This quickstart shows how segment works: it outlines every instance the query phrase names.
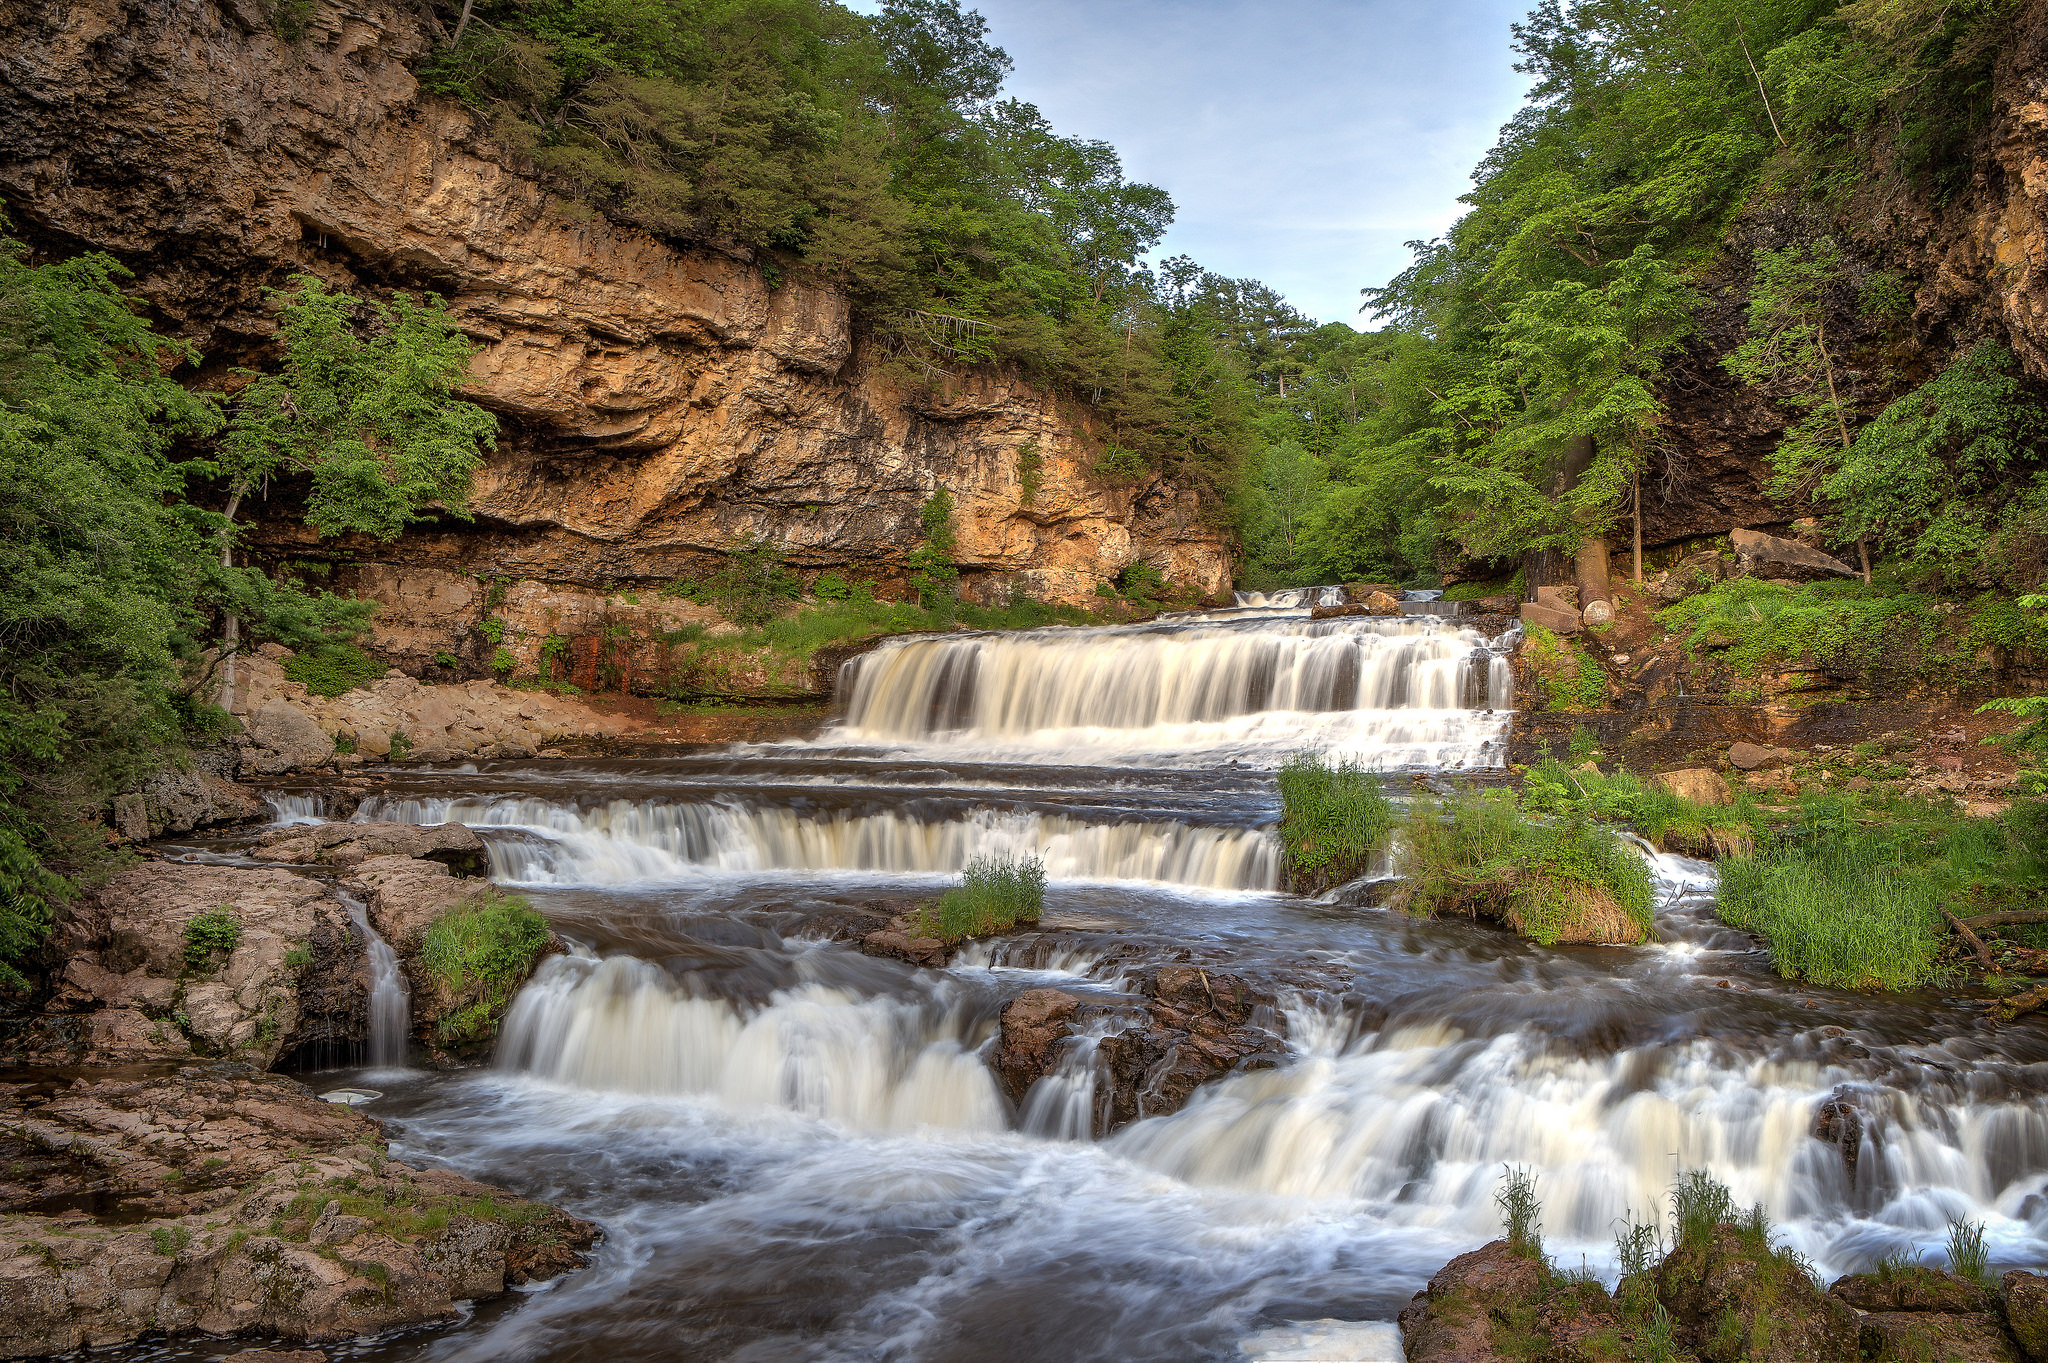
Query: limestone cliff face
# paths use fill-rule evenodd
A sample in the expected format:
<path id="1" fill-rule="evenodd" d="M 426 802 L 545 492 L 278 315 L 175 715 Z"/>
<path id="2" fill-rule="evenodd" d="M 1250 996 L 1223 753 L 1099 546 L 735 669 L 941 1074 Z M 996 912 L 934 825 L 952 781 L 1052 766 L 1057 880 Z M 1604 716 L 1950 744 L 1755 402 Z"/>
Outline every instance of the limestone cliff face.
<path id="1" fill-rule="evenodd" d="M 477 482 L 474 525 L 338 546 L 355 562 L 605 586 L 644 584 L 694 573 L 738 535 L 770 534 L 799 565 L 890 579 L 918 534 L 917 508 L 940 485 L 954 494 L 967 591 L 984 596 L 1018 585 L 1041 599 L 1080 601 L 1127 563 L 1143 558 L 1176 582 L 1214 593 L 1229 586 L 1229 551 L 1190 493 L 1157 482 L 1117 489 L 1088 477 L 1097 446 L 1052 397 L 1016 380 L 976 376 L 936 401 L 901 394 L 864 354 L 844 295 L 797 281 L 773 289 L 748 261 L 673 246 L 555 198 L 504 165 L 467 112 L 418 88 L 410 67 L 435 39 L 418 12 L 369 0 L 318 3 L 308 36 L 290 44 L 273 34 L 260 0 L 0 0 L 0 190 L 16 229 L 55 247 L 107 249 L 136 270 L 138 292 L 209 355 L 210 377 L 261 356 L 270 332 L 260 289 L 306 271 L 342 287 L 435 289 L 485 349 L 473 365 L 471 394 L 504 419 L 503 446 Z M 1042 460 L 1036 496 L 1022 505 L 1018 450 L 1033 441 Z M 264 532 L 279 551 L 299 547 L 282 524 Z"/>

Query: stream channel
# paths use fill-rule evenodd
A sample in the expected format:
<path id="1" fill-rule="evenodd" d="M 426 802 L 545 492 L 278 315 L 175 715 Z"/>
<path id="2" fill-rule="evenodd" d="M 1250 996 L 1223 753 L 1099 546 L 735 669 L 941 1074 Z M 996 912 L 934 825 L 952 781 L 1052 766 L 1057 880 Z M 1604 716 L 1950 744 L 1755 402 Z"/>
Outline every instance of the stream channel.
<path id="1" fill-rule="evenodd" d="M 547 963 L 513 1006 L 490 1070 L 345 1070 L 307 1077 L 317 1088 L 371 1086 L 400 1156 L 440 1162 L 598 1221 L 606 1237 L 587 1270 L 481 1308 L 463 1323 L 341 1345 L 335 1358 L 604 1360 L 1400 1360 L 1394 1315 L 1438 1267 L 1499 1234 L 1494 1195 L 1505 1163 L 1535 1171 L 1552 1255 L 1612 1277 L 1614 1230 L 1654 1215 L 1679 1170 L 1708 1168 L 1830 1277 L 1904 1246 L 1937 1253 L 1951 1215 L 1984 1219 L 1995 1266 L 2048 1258 L 2048 1033 L 2031 1024 L 1992 1030 L 1975 1007 L 1926 996 L 1861 997 L 1778 981 L 1754 942 L 1713 917 L 1711 867 L 1657 856 L 1658 941 L 1640 949 L 1538 948 L 1488 926 L 1411 920 L 1341 892 L 1322 902 L 1281 893 L 1274 767 L 1307 746 L 1383 768 L 1396 795 L 1464 773 L 1501 778 L 1510 695 L 1505 646 L 1443 617 L 1313 619 L 1286 596 L 1279 603 L 1118 627 L 895 639 L 848 665 L 842 718 L 815 739 L 667 758 L 408 769 L 355 817 L 473 824 L 488 838 L 494 879 L 524 892 L 578 948 Z M 988 1068 L 1003 1004 L 1030 987 L 1114 998 L 1129 967 L 1175 956 L 1258 981 L 1283 1001 L 1288 1063 L 1208 1083 L 1184 1109 L 1096 1138 L 1088 1041 L 1014 1108 Z M 1042 930 L 971 947 L 938 972 L 868 957 L 805 928 L 841 905 L 928 899 L 983 850 L 1042 854 L 1050 877 Z M 1813 1133 L 1831 1098 L 1860 1111 L 1855 1162 Z"/>

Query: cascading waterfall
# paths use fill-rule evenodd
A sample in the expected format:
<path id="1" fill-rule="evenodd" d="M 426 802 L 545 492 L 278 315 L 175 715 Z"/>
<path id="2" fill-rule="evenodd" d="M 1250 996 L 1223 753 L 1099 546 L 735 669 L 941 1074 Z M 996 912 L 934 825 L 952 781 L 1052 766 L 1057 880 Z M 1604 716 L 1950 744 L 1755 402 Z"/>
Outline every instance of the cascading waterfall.
<path id="1" fill-rule="evenodd" d="M 1509 687 L 1486 638 L 1435 618 L 1361 618 L 1177 624 L 1138 629 L 1068 629 L 892 640 L 844 665 L 840 690 L 848 699 L 842 737 L 862 742 L 938 743 L 961 752 L 1035 746 L 1086 750 L 1213 749 L 1239 741 L 1314 742 L 1385 764 L 1408 762 L 1455 766 L 1490 761 L 1505 718 L 1481 713 L 1509 703 Z"/>
<path id="2" fill-rule="evenodd" d="M 1065 1040 L 1057 1067 L 1037 1080 L 1025 1096 L 1018 1124 L 1025 1132 L 1057 1140 L 1086 1141 L 1093 1138 L 1096 1126 L 1096 1101 L 1101 1064 L 1101 1042 L 1118 1029 L 1112 1021 L 1104 1020 Z"/>
<path id="3" fill-rule="evenodd" d="M 1233 604 L 1239 608 L 1257 609 L 1298 609 L 1316 607 L 1338 607 L 1348 603 L 1350 597 L 1343 586 L 1326 585 L 1314 587 L 1284 589 L 1270 593 L 1238 591 L 1233 594 Z"/>
<path id="4" fill-rule="evenodd" d="M 317 794 L 296 794 L 269 792 L 262 797 L 274 812 L 274 824 L 281 826 L 322 823 L 326 821 L 327 802 L 324 796 Z"/>
<path id="5" fill-rule="evenodd" d="M 961 1043 L 962 1018 L 912 1001 L 857 997 L 819 983 L 778 991 L 766 1006 L 746 1010 L 726 1000 L 689 996 L 661 969 L 628 956 L 604 959 L 581 953 L 551 960 L 519 996 L 503 1023 L 499 1067 L 572 1087 L 650 1095 L 715 1097 L 737 1108 L 780 1108 L 867 1131 L 900 1131 L 928 1127 L 991 1133 L 1005 1128 L 1004 1108 L 986 1065 Z"/>
<path id="6" fill-rule="evenodd" d="M 372 1068 L 387 1069 L 404 1067 L 411 1021 L 410 992 L 395 949 L 371 926 L 364 905 L 350 893 L 335 891 L 365 944 L 371 987 L 368 1009 L 367 1059 Z"/>
<path id="7" fill-rule="evenodd" d="M 497 799 L 421 798 L 366 803 L 360 816 L 421 824 L 457 823 L 524 833 L 488 842 L 494 879 L 522 885 L 595 885 L 655 882 L 710 873 L 800 872 L 957 873 L 977 854 L 1038 855 L 1053 879 L 1149 881 L 1210 890 L 1268 890 L 1278 885 L 1278 845 L 1271 831 L 1150 821 L 1090 822 L 1048 812 L 983 810 L 929 820 L 895 812 L 801 812 L 789 808 L 616 800 L 586 808 L 529 798 Z"/>

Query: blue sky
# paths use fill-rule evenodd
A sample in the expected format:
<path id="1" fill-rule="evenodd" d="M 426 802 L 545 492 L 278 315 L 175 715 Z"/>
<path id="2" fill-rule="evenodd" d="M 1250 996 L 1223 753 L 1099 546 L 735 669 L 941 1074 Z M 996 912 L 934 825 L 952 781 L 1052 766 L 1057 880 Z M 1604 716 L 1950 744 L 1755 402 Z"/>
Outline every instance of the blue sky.
<path id="1" fill-rule="evenodd" d="M 1037 104 L 1062 134 L 1107 140 L 1122 153 L 1129 176 L 1168 188 L 1179 209 L 1163 253 L 1186 253 L 1221 274 L 1262 279 L 1316 319 L 1364 325 L 1358 289 L 1383 283 L 1408 263 L 1403 241 L 1438 234 L 1455 220 L 1474 165 L 1521 102 L 1528 80 L 1513 71 L 1508 28 L 1534 0 L 1028 0 L 965 0 L 989 20 L 992 37 L 1016 62 L 1007 93 Z"/>

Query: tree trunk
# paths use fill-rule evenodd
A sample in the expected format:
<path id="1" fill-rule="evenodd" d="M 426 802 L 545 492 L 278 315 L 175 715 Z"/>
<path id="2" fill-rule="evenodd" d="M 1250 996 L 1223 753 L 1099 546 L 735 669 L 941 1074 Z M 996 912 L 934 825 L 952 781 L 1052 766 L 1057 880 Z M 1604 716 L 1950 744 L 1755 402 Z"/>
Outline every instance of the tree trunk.
<path id="1" fill-rule="evenodd" d="M 466 28 L 472 17 L 474 0 L 465 0 L 458 24 L 450 44 L 451 47 L 459 46 Z"/>
<path id="2" fill-rule="evenodd" d="M 1641 519 L 1641 504 L 1640 469 L 1636 469 L 1632 479 L 1633 582 L 1640 588 L 1643 583 L 1643 541 Z"/>
<path id="3" fill-rule="evenodd" d="M 234 709 L 236 677 L 235 659 L 239 640 L 239 619 L 230 612 L 224 614 L 222 653 L 223 664 L 221 684 L 216 696 L 216 704 L 222 709 L 231 713 Z M 232 527 L 242 496 L 239 490 L 230 495 L 224 514 L 228 523 L 221 532 L 222 549 L 221 564 L 224 568 L 232 568 Z"/>
<path id="4" fill-rule="evenodd" d="M 1574 563 L 1579 607 L 1582 613 L 1597 602 L 1607 604 L 1611 612 L 1612 595 L 1609 568 L 1609 552 L 1605 539 L 1598 537 L 1587 537 L 1581 543 L 1574 557 Z"/>

